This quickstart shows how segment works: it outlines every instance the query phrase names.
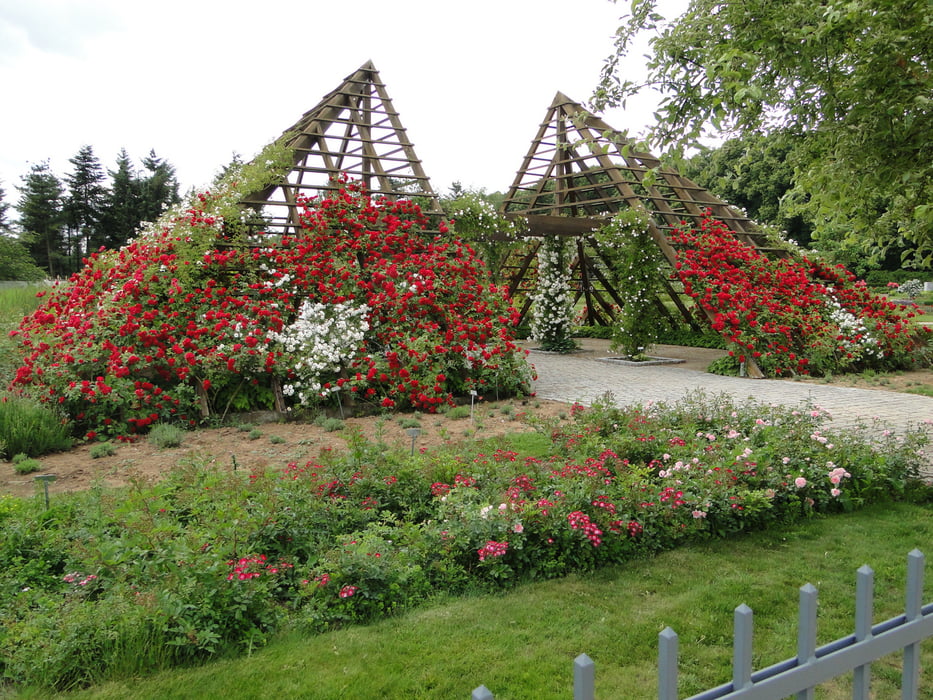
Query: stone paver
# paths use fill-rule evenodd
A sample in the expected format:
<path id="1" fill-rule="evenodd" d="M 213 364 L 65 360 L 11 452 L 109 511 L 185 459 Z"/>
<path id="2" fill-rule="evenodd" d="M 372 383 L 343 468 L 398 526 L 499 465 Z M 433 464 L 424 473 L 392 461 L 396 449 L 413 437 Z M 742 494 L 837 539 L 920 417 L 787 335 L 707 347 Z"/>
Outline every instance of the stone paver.
<path id="1" fill-rule="evenodd" d="M 599 353 L 593 351 L 564 355 L 532 351 L 529 358 L 537 370 L 536 395 L 541 398 L 589 405 L 597 398 L 610 391 L 616 405 L 626 405 L 676 401 L 694 391 L 703 391 L 709 394 L 725 393 L 740 401 L 750 398 L 762 403 L 789 406 L 813 405 L 828 411 L 832 417 L 829 426 L 838 429 L 876 421 L 879 431 L 885 428 L 900 432 L 925 422 L 933 426 L 933 398 L 902 393 L 773 380 L 726 377 L 672 365 L 632 367 L 598 360 Z M 927 446 L 927 460 L 933 475 L 933 446 Z"/>

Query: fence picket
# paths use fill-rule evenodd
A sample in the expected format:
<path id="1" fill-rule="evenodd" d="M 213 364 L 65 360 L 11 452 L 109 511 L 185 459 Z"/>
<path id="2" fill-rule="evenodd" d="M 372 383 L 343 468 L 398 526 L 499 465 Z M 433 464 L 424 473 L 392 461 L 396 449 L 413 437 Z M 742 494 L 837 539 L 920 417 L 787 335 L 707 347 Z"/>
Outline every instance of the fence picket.
<path id="1" fill-rule="evenodd" d="M 908 554 L 905 614 L 873 626 L 874 571 L 866 565 L 857 570 L 855 633 L 816 648 L 817 604 L 818 590 L 810 584 L 800 587 L 797 656 L 756 672 L 752 670 L 753 650 L 753 612 L 745 603 L 735 608 L 734 623 L 732 682 L 692 696 L 687 700 L 781 700 L 793 695 L 799 700 L 812 700 L 816 686 L 849 672 L 853 673 L 853 700 L 868 700 L 870 696 L 870 663 L 898 651 L 903 650 L 902 700 L 917 700 L 919 693 L 920 642 L 933 636 L 933 603 L 924 606 L 922 602 L 925 558 L 916 548 Z M 659 635 L 658 674 L 658 700 L 678 700 L 678 636 L 672 628 L 666 627 Z M 595 664 L 585 653 L 574 660 L 574 700 L 593 700 L 595 696 Z M 472 700 L 494 700 L 493 694 L 483 685 L 473 691 Z"/>
<path id="2" fill-rule="evenodd" d="M 485 685 L 481 685 L 472 692 L 471 696 L 471 700 L 494 700 L 494 695 L 487 689 Z"/>
<path id="3" fill-rule="evenodd" d="M 924 555 L 916 549 L 910 552 L 908 556 L 908 573 L 905 615 L 907 622 L 911 622 L 921 617 L 922 613 L 922 602 L 924 567 L 925 562 Z M 914 700 L 918 696 L 919 682 L 920 645 L 916 642 L 905 647 L 903 654 L 902 694 L 903 700 Z"/>
<path id="4" fill-rule="evenodd" d="M 856 607 L 855 638 L 858 643 L 870 639 L 872 632 L 874 583 L 874 572 L 868 565 L 864 565 L 857 570 Z M 870 663 L 855 667 L 853 675 L 853 700 L 870 700 Z"/>
<path id="5" fill-rule="evenodd" d="M 659 667 L 658 681 L 659 691 L 658 696 L 659 700 L 678 700 L 678 636 L 674 630 L 668 626 L 659 635 Z"/>
<path id="6" fill-rule="evenodd" d="M 733 661 L 733 688 L 740 689 L 751 686 L 753 638 L 753 611 L 746 604 L 742 604 L 735 609 L 734 616 Z"/>
<path id="7" fill-rule="evenodd" d="M 800 667 L 815 662 L 818 590 L 810 584 L 804 584 L 799 592 L 797 663 Z M 813 689 L 804 689 L 797 693 L 797 700 L 813 700 L 814 694 Z"/>
<path id="8" fill-rule="evenodd" d="M 595 694 L 595 665 L 592 659 L 586 654 L 581 654 L 574 660 L 574 689 L 573 696 L 574 700 L 594 700 Z"/>

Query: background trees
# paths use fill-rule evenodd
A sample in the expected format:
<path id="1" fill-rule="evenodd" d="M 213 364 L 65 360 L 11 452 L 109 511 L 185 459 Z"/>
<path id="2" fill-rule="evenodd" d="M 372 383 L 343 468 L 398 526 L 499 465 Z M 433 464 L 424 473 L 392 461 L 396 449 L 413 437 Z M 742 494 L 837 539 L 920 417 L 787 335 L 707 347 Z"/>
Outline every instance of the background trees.
<path id="1" fill-rule="evenodd" d="M 664 94 L 648 137 L 664 146 L 685 147 L 707 132 L 719 135 L 785 132 L 793 137 L 788 161 L 794 166 L 791 199 L 810 218 L 816 239 L 842 237 L 880 248 L 907 243 L 916 246 L 907 255 L 914 263 L 928 265 L 933 257 L 933 126 L 933 77 L 929 65 L 933 47 L 933 18 L 927 0 L 808 0 L 727 2 L 691 0 L 687 12 L 669 22 L 656 13 L 657 0 L 633 0 L 632 14 L 617 32 L 614 54 L 606 62 L 594 102 L 598 108 L 618 104 L 649 85 Z M 646 83 L 635 83 L 619 76 L 620 58 L 628 53 L 636 36 L 649 33 L 651 50 Z"/>
<path id="2" fill-rule="evenodd" d="M 51 172 L 48 161 L 32 165 L 29 173 L 24 177 L 22 186 L 18 188 L 21 195 L 16 207 L 19 213 L 18 228 L 35 263 L 51 277 L 60 276 L 70 272 L 70 261 L 64 233 L 65 219 L 63 211 L 64 190 L 61 181 Z"/>
<path id="3" fill-rule="evenodd" d="M 104 171 L 91 146 L 85 144 L 69 162 L 74 166 L 73 171 L 64 178 L 68 191 L 63 204 L 63 212 L 66 224 L 66 236 L 70 257 L 69 271 L 73 272 L 80 268 L 82 258 L 92 251 L 100 247 L 104 242 L 100 224 L 106 193 L 104 185 Z"/>
<path id="4" fill-rule="evenodd" d="M 47 161 L 32 166 L 19 188 L 20 198 L 15 206 L 19 216 L 16 222 L 6 223 L 6 204 L 0 212 L 0 220 L 26 249 L 28 259 L 51 277 L 67 276 L 81 268 L 83 258 L 101 248 L 119 248 L 132 238 L 143 221 L 154 221 L 166 208 L 179 202 L 179 185 L 172 165 L 151 151 L 142 161 L 142 170 L 138 172 L 126 150 L 121 150 L 117 157 L 115 169 L 106 172 L 90 145 L 85 145 L 69 161 L 74 168 L 62 178 L 53 173 Z M 14 273 L 6 271 L 1 276 Z"/>
<path id="5" fill-rule="evenodd" d="M 4 188 L 0 185 L 0 281 L 8 280 L 35 281 L 42 279 L 44 272 L 33 264 L 32 259 L 21 238 L 15 235 L 11 227 L 8 217 L 9 203 L 5 201 L 6 194 Z"/>

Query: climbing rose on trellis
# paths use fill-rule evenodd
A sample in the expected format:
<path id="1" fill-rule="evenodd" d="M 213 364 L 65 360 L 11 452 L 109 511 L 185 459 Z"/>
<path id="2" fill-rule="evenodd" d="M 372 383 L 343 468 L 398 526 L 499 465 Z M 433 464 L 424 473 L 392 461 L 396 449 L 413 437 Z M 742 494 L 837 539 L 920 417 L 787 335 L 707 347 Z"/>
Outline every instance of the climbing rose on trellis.
<path id="1" fill-rule="evenodd" d="M 340 190 L 328 198 L 300 201 L 300 231 L 285 236 L 254 233 L 218 215 L 242 196 L 233 189 L 199 194 L 184 212 L 176 212 L 120 250 L 92 254 L 84 269 L 53 290 L 39 309 L 24 320 L 17 334 L 26 356 L 13 384 L 17 389 L 62 407 L 83 431 L 117 435 L 145 430 L 156 421 L 179 419 L 194 422 L 205 413 L 270 407 L 278 393 L 280 402 L 322 402 L 339 389 L 344 399 L 385 407 L 406 406 L 433 411 L 471 390 L 495 389 L 504 395 L 527 391 L 532 374 L 510 333 L 517 316 L 502 290 L 489 283 L 487 271 L 468 245 L 422 233 L 427 221 L 413 202 L 370 198 L 359 184 L 343 182 Z"/>
<path id="2" fill-rule="evenodd" d="M 769 375 L 813 374 L 818 375 L 871 368 L 888 369 L 909 366 L 912 352 L 925 344 L 929 328 L 913 328 L 908 320 L 917 314 L 915 308 L 894 303 L 872 293 L 842 266 L 831 267 L 809 260 L 771 260 L 755 248 L 738 240 L 733 232 L 720 222 L 705 218 L 699 229 L 672 231 L 671 240 L 680 245 L 676 267 L 686 293 L 712 318 L 712 327 L 733 345 L 731 352 L 741 361 L 751 358 Z"/>
<path id="3" fill-rule="evenodd" d="M 532 309 L 531 337 L 538 342 L 543 350 L 566 352 L 573 349 L 575 345 L 572 335 L 573 295 L 570 286 L 571 265 L 573 253 L 573 243 L 560 237 L 548 237 L 543 240 L 538 251 L 538 276 L 537 287 L 532 297 L 533 304 Z"/>

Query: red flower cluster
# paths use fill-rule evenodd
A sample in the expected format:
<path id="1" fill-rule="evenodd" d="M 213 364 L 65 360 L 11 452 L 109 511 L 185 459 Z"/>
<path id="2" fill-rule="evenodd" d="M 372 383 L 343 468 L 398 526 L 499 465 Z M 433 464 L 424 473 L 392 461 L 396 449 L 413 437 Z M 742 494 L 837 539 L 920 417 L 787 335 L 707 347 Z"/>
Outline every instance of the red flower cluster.
<path id="1" fill-rule="evenodd" d="M 229 560 L 226 565 L 233 567 L 232 571 L 228 575 L 226 580 L 230 581 L 236 580 L 243 581 L 261 577 L 264 574 L 276 574 L 285 569 L 289 569 L 294 568 L 292 564 L 282 561 L 277 564 L 267 563 L 267 559 L 265 555 L 241 558 L 237 561 Z"/>
<path id="2" fill-rule="evenodd" d="M 496 385 L 501 395 L 527 391 L 531 373 L 510 332 L 517 315 L 501 290 L 490 284 L 482 262 L 466 244 L 420 233 L 427 220 L 413 202 L 370 198 L 358 184 L 343 182 L 341 191 L 328 199 L 302 201 L 301 230 L 291 235 L 252 233 L 212 213 L 219 195 L 203 193 L 186 213 L 143 235 L 121 250 L 96 252 L 67 283 L 56 287 L 38 310 L 25 319 L 15 334 L 23 345 L 24 361 L 13 382 L 17 389 L 61 406 L 77 423 L 78 430 L 117 435 L 144 431 L 155 421 L 170 419 L 196 420 L 209 413 L 270 407 L 288 398 L 282 388 L 295 380 L 298 357 L 280 341 L 308 302 L 339 309 L 343 303 L 366 309 L 364 340 L 320 371 L 321 400 L 339 387 L 347 399 L 385 407 L 408 406 L 431 411 L 474 388 Z"/>
<path id="3" fill-rule="evenodd" d="M 508 548 L 508 542 L 498 542 L 490 540 L 482 547 L 477 550 L 478 556 L 480 561 L 484 561 L 488 558 L 492 558 L 504 556 L 507 552 Z"/>
<path id="4" fill-rule="evenodd" d="M 593 547 L 598 547 L 602 542 L 602 530 L 598 527 L 596 523 L 592 522 L 589 516 L 581 511 L 573 511 L 568 516 L 568 522 L 572 530 L 582 530 L 587 539 L 589 539 Z"/>
<path id="5" fill-rule="evenodd" d="M 671 240 L 680 246 L 676 269 L 685 291 L 711 319 L 713 328 L 734 345 L 731 353 L 741 361 L 752 358 L 767 375 L 820 374 L 861 369 L 895 367 L 909 362 L 909 352 L 917 346 L 919 332 L 908 323 L 916 311 L 871 293 L 864 285 L 857 284 L 853 275 L 840 266 L 832 268 L 808 260 L 770 259 L 753 247 L 742 242 L 723 223 L 706 218 L 699 229 L 672 231 Z"/>

